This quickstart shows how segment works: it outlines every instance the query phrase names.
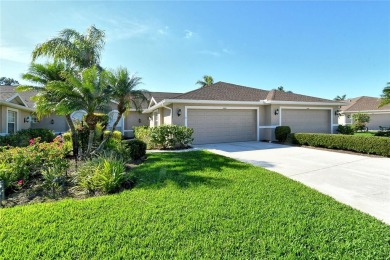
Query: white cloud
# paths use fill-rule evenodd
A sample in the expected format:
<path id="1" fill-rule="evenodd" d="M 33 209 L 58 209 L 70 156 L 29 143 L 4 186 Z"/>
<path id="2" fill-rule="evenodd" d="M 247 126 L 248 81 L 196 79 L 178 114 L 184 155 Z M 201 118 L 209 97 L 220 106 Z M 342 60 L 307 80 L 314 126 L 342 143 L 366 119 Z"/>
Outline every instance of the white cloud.
<path id="1" fill-rule="evenodd" d="M 231 49 L 225 48 L 223 48 L 222 51 L 223 53 L 231 55 L 231 54 L 235 54 L 234 53 Z"/>
<path id="2" fill-rule="evenodd" d="M 185 38 L 188 39 L 192 37 L 193 36 L 193 32 L 189 30 L 185 30 L 184 33 L 185 31 Z"/>
<path id="3" fill-rule="evenodd" d="M 216 57 L 220 57 L 221 55 L 221 53 L 216 51 L 207 50 L 203 50 L 198 52 L 200 54 L 208 55 Z"/>
<path id="4" fill-rule="evenodd" d="M 113 40 L 111 41 L 127 39 L 138 37 L 139 37 L 146 34 L 150 31 L 150 26 L 144 23 L 139 23 L 141 22 L 129 20 L 125 18 L 118 18 L 116 19 L 102 19 L 104 22 L 109 24 L 109 28 L 110 29 L 106 30 L 107 35 L 107 39 L 108 41 Z"/>
<path id="5" fill-rule="evenodd" d="M 164 35 L 168 34 L 169 27 L 167 26 L 166 26 L 163 28 L 158 30 L 158 33 L 162 35 Z"/>
<path id="6" fill-rule="evenodd" d="M 31 50 L 27 50 L 26 48 L 18 47 L 12 47 L 0 45 L 0 59 L 15 62 L 26 64 L 29 64 L 31 60 Z"/>

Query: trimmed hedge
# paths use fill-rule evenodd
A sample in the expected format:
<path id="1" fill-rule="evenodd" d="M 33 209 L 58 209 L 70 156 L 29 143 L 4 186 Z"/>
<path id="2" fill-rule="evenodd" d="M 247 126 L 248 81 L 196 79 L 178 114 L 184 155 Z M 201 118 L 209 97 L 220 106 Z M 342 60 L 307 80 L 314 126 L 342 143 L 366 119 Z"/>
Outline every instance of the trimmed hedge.
<path id="1" fill-rule="evenodd" d="M 147 126 L 134 127 L 135 134 L 135 138 L 140 140 L 146 143 L 148 149 L 169 149 L 186 148 L 191 145 L 193 140 L 192 135 L 194 129 L 183 126 L 173 125 L 162 125 L 155 127 L 145 127 Z"/>
<path id="2" fill-rule="evenodd" d="M 326 148 L 352 151 L 370 154 L 373 154 L 390 157 L 390 138 L 385 137 L 367 136 L 340 135 L 330 134 L 301 133 L 300 133 L 291 134 L 293 143 L 301 145 L 307 145 L 317 147 L 322 147 Z"/>
<path id="3" fill-rule="evenodd" d="M 291 128 L 288 126 L 277 126 L 275 129 L 275 135 L 276 139 L 280 142 L 285 142 L 288 136 L 291 132 Z"/>
<path id="4" fill-rule="evenodd" d="M 129 148 L 129 152 L 131 159 L 135 160 L 139 160 L 140 159 L 146 155 L 146 150 L 147 146 L 145 142 L 144 142 L 140 140 L 134 139 L 127 142 L 126 143 L 127 147 Z"/>

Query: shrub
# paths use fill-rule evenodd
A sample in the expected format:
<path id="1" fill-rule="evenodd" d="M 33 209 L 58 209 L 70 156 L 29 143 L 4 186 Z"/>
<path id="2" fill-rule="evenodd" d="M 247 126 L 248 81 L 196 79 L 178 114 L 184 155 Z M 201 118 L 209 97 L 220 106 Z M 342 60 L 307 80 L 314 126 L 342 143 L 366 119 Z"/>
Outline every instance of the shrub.
<path id="1" fill-rule="evenodd" d="M 386 137 L 390 137 L 390 131 L 379 131 L 375 133 L 375 136 Z"/>
<path id="2" fill-rule="evenodd" d="M 365 129 L 366 129 L 366 125 L 370 120 L 370 116 L 364 113 L 357 113 L 352 115 L 353 120 L 353 124 L 352 126 L 355 131 L 361 131 Z"/>
<path id="3" fill-rule="evenodd" d="M 126 172 L 123 160 L 119 159 L 115 157 L 106 157 L 102 156 L 88 161 L 81 167 L 77 173 L 76 181 L 79 188 L 90 193 L 97 193 L 95 192 L 106 194 L 113 193 L 120 190 L 122 186 L 126 186 L 130 182 L 132 182 L 132 178 L 130 174 Z"/>
<path id="4" fill-rule="evenodd" d="M 54 138 L 54 134 L 51 130 L 43 129 L 25 129 L 17 132 L 16 133 L 5 136 L 0 136 L 0 146 L 6 146 L 8 145 L 16 147 L 25 147 L 29 145 L 29 141 L 32 139 L 40 137 L 41 142 L 52 142 Z"/>
<path id="5" fill-rule="evenodd" d="M 351 126 L 347 125 L 343 126 L 344 125 L 338 125 L 337 132 L 344 135 L 352 135 L 354 134 L 354 130 Z"/>
<path id="6" fill-rule="evenodd" d="M 63 149 L 63 144 L 61 138 L 55 138 L 53 142 L 49 143 L 39 143 L 40 139 L 38 138 L 30 140 L 30 145 L 26 147 L 2 147 L 0 150 L 0 157 L 2 158 L 0 166 L 0 178 L 4 180 L 7 189 L 15 188 L 20 186 L 19 181 L 26 182 L 30 179 L 31 176 L 41 174 L 43 170 L 53 166 L 67 168 L 68 166 L 67 161 L 64 159 L 67 153 L 67 151 Z"/>
<path id="7" fill-rule="evenodd" d="M 185 148 L 191 145 L 193 140 L 192 135 L 194 129 L 183 126 L 171 125 L 164 125 L 156 127 L 134 127 L 136 139 L 140 140 L 146 143 L 149 150 L 155 148 L 160 149 Z"/>
<path id="8" fill-rule="evenodd" d="M 370 154 L 375 154 L 390 157 L 390 138 L 371 136 L 342 135 L 324 134 L 301 133 L 292 134 L 293 143 L 303 145 L 307 145 L 317 147 L 323 147 L 333 149 L 337 149 L 346 150 Z"/>
<path id="9" fill-rule="evenodd" d="M 42 170 L 43 183 L 43 187 L 47 189 L 52 196 L 55 196 L 61 187 L 65 187 L 64 186 L 66 182 L 66 173 L 67 167 L 63 167 L 65 166 L 60 164 L 59 165 L 55 165 L 47 167 L 47 168 Z"/>
<path id="10" fill-rule="evenodd" d="M 134 139 L 135 140 L 131 140 L 126 143 L 129 151 L 130 157 L 130 158 L 134 160 L 138 160 L 145 156 L 147 147 L 146 143 L 140 140 Z"/>
<path id="11" fill-rule="evenodd" d="M 291 132 L 291 128 L 288 126 L 279 126 L 275 128 L 275 135 L 276 139 L 280 142 L 285 142 L 288 136 Z"/>
<path id="12" fill-rule="evenodd" d="M 133 127 L 134 132 L 134 136 L 135 138 L 144 142 L 147 144 L 147 149 L 151 149 L 152 147 L 150 140 L 150 132 L 151 128 L 147 126 L 136 126 L 138 127 Z"/>

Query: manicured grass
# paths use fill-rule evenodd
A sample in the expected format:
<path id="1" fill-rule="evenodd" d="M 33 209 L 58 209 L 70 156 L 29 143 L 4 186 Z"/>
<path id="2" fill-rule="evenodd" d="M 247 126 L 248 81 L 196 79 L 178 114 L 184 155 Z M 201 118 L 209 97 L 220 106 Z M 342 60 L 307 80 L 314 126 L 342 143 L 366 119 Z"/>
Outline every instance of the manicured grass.
<path id="1" fill-rule="evenodd" d="M 215 259 L 226 258 L 257 259 L 272 258 L 364 259 L 385 259 L 390 257 L 390 227 L 371 217 L 355 210 L 298 183 L 272 172 L 206 152 L 194 152 L 153 154 L 134 172 L 139 179 L 135 189 L 115 195 L 83 200 L 67 200 L 55 203 L 46 203 L 0 210 L 0 259 L 50 259 L 57 258 L 87 259 L 174 258 L 187 259 L 196 258 Z"/>
<path id="2" fill-rule="evenodd" d="M 375 136 L 375 132 L 355 132 L 354 135 L 361 136 Z"/>

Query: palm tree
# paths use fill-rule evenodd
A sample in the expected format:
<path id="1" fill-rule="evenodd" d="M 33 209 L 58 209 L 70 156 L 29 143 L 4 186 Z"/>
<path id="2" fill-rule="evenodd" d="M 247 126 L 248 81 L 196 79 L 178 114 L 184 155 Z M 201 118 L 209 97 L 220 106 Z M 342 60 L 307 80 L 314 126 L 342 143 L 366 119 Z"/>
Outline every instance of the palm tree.
<path id="1" fill-rule="evenodd" d="M 204 75 L 203 77 L 203 81 L 201 80 L 199 80 L 195 83 L 201 85 L 201 87 L 204 87 L 212 85 L 214 82 L 213 77 L 208 75 Z"/>
<path id="2" fill-rule="evenodd" d="M 127 69 L 121 67 L 112 73 L 112 76 L 110 81 L 112 89 L 112 98 L 118 102 L 117 107 L 118 112 L 117 117 L 114 123 L 110 132 L 95 151 L 97 152 L 101 150 L 106 142 L 112 135 L 123 115 L 127 111 L 133 106 L 136 110 L 141 110 L 141 103 L 147 100 L 146 95 L 145 97 L 146 90 L 139 90 L 135 88 L 141 83 L 141 78 L 134 75 L 130 75 Z"/>
<path id="3" fill-rule="evenodd" d="M 383 90 L 383 94 L 381 95 L 382 99 L 382 100 L 379 107 L 382 107 L 388 104 L 390 104 L 390 82 L 388 82 L 386 87 Z"/>
<path id="4" fill-rule="evenodd" d="M 104 31 L 98 29 L 94 26 L 90 26 L 84 35 L 72 29 L 65 29 L 60 32 L 58 36 L 51 39 L 41 44 L 37 45 L 32 54 L 32 60 L 35 61 L 38 57 L 45 56 L 53 58 L 56 60 L 65 61 L 82 69 L 90 67 L 94 65 L 99 65 L 100 61 L 100 56 L 105 44 L 105 35 Z"/>
<path id="5" fill-rule="evenodd" d="M 23 79 L 35 84 L 33 85 L 24 85 L 17 87 L 17 91 L 36 91 L 37 95 L 32 98 L 36 103 L 36 112 L 38 117 L 54 114 L 65 116 L 66 120 L 71 132 L 72 138 L 73 154 L 76 158 L 78 154 L 78 137 L 72 120 L 71 119 L 71 114 L 74 110 L 70 107 L 65 106 L 61 106 L 61 101 L 65 98 L 64 94 L 57 91 L 57 90 L 54 91 L 51 89 L 57 85 L 51 82 L 64 82 L 65 80 L 62 75 L 66 71 L 71 72 L 72 68 L 67 67 L 64 63 L 58 62 L 43 64 L 31 63 L 27 73 L 22 74 Z M 51 87 L 47 87 L 50 83 Z"/>
<path id="6" fill-rule="evenodd" d="M 342 101 L 346 100 L 346 94 L 345 94 L 341 96 L 337 95 L 333 100 L 338 101 Z"/>
<path id="7" fill-rule="evenodd" d="M 276 90 L 283 92 L 290 93 L 294 93 L 291 91 L 286 91 L 283 86 L 279 86 Z"/>
<path id="8" fill-rule="evenodd" d="M 89 132 L 88 147 L 85 155 L 91 154 L 94 137 L 95 129 L 99 119 L 95 114 L 96 111 L 102 111 L 106 109 L 111 98 L 112 91 L 109 84 L 112 77 L 111 73 L 107 71 L 98 69 L 97 65 L 84 70 L 80 73 L 77 74 L 69 72 L 64 73 L 65 82 L 52 82 L 48 84 L 48 87 L 53 90 L 54 93 L 58 93 L 65 96 L 57 105 L 62 108 L 70 107 L 74 110 L 85 110 L 87 113 L 85 117 L 85 121 L 88 126 Z"/>

